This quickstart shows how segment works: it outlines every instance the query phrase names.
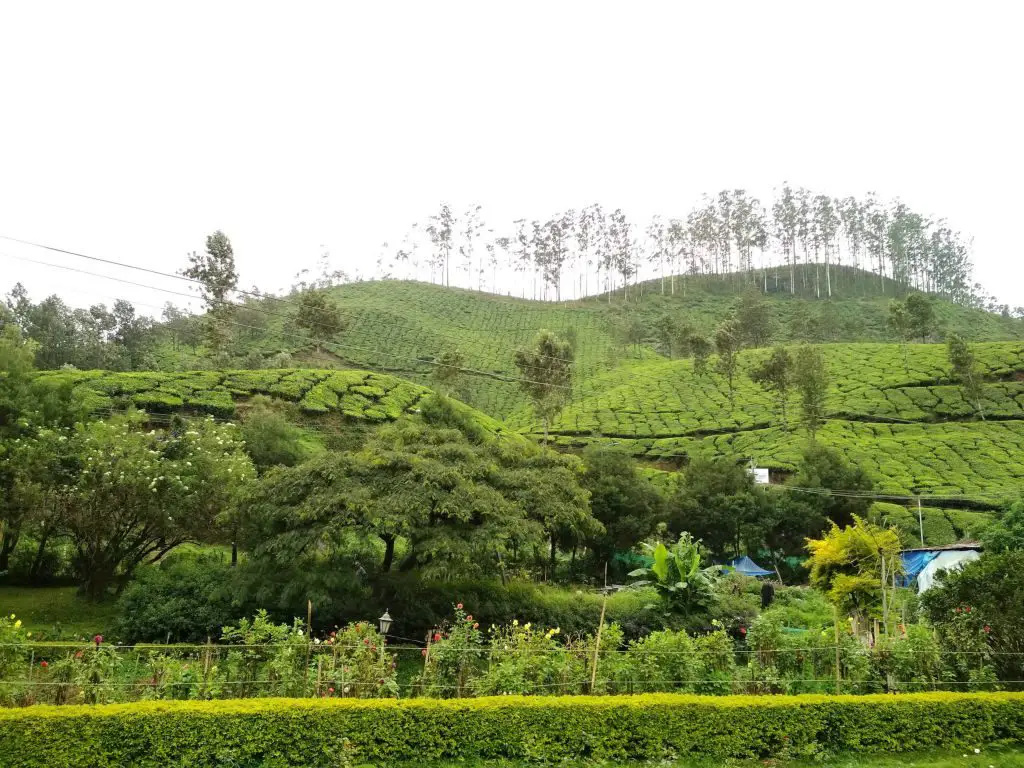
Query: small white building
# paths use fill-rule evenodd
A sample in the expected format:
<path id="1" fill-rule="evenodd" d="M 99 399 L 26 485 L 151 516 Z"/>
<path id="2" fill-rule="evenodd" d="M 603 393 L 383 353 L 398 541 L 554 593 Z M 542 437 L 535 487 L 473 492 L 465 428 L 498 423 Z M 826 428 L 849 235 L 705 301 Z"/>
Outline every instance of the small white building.
<path id="1" fill-rule="evenodd" d="M 967 563 L 979 559 L 982 549 L 978 542 L 962 542 L 958 544 L 902 550 L 901 557 L 903 563 L 905 584 L 909 586 L 916 579 L 919 594 L 924 593 L 934 585 L 936 576 L 941 571 L 959 570 Z"/>

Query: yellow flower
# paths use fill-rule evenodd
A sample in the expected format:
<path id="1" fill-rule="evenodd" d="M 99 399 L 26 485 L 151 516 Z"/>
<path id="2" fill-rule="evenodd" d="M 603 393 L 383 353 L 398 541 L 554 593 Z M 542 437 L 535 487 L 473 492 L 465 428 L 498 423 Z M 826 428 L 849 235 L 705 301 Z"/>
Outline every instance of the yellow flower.
<path id="1" fill-rule="evenodd" d="M 517 619 L 513 619 L 512 624 L 514 626 L 518 626 L 519 623 Z"/>
<path id="2" fill-rule="evenodd" d="M 31 637 L 32 635 L 32 633 L 31 632 L 27 632 L 26 635 L 26 637 Z"/>
<path id="3" fill-rule="evenodd" d="M 16 629 L 21 627 L 22 623 L 21 620 L 16 620 L 14 626 Z"/>
<path id="4" fill-rule="evenodd" d="M 529 630 L 530 630 L 531 626 L 531 622 L 530 624 L 529 622 L 524 625 L 524 629 Z"/>

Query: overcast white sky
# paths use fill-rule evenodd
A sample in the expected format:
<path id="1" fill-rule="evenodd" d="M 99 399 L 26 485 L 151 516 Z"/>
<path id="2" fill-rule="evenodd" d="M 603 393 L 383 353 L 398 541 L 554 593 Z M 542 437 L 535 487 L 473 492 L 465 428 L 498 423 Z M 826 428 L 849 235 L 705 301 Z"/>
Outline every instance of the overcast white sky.
<path id="1" fill-rule="evenodd" d="M 1024 262 L 1020 238 L 1022 151 L 1020 11 L 1013 3 L 913 2 L 515 2 L 263 3 L 4 2 L 0 13 L 0 233 L 172 271 L 218 227 L 232 238 L 244 284 L 278 289 L 327 246 L 337 267 L 370 271 L 381 240 L 399 241 L 409 222 L 428 216 L 440 201 L 484 203 L 490 220 L 537 216 L 598 201 L 636 216 L 685 214 L 702 192 L 741 186 L 766 198 L 782 179 L 840 196 L 874 190 L 941 217 L 974 237 L 978 279 L 1010 304 L 1024 304 Z M 147 309 L 175 298 L 19 261 L 15 255 L 95 270 L 94 266 L 0 241 L 0 293 L 21 279 L 36 298 L 56 291 L 78 306 L 124 294 Z"/>

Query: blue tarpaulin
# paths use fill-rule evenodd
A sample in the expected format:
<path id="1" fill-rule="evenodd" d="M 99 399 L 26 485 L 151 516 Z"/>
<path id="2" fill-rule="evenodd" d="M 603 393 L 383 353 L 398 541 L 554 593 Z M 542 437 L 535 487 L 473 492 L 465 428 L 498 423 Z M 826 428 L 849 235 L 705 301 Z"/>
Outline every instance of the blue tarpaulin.
<path id="1" fill-rule="evenodd" d="M 736 572 L 745 575 L 758 577 L 772 575 L 773 572 L 764 569 L 758 565 L 747 556 L 743 556 L 732 561 L 729 564 Z"/>
<path id="2" fill-rule="evenodd" d="M 902 578 L 903 582 L 902 586 L 909 586 L 913 581 L 941 552 L 936 551 L 922 550 L 910 551 L 901 553 L 901 557 L 904 573 Z"/>

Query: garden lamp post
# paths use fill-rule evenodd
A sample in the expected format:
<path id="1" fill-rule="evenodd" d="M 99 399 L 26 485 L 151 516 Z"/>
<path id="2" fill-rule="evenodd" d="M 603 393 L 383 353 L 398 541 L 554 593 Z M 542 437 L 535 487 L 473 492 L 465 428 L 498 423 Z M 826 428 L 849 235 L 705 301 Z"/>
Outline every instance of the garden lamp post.
<path id="1" fill-rule="evenodd" d="M 383 661 L 385 654 L 386 636 L 393 622 L 392 618 L 387 609 L 386 609 L 383 615 L 378 620 L 380 632 L 382 636 L 381 641 L 381 648 L 380 652 L 381 660 Z"/>

